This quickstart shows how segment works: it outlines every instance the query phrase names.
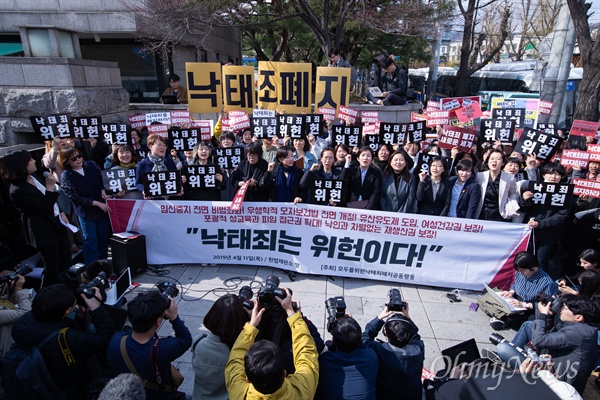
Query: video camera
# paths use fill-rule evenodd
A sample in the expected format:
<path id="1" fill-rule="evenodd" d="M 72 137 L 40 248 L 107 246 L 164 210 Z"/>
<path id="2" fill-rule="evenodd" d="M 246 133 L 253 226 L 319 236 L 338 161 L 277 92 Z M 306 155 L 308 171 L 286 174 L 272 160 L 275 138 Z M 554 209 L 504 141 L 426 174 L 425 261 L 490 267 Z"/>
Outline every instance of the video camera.
<path id="1" fill-rule="evenodd" d="M 406 307 L 407 307 L 407 303 L 403 301 L 399 290 L 394 288 L 389 290 L 388 297 L 389 295 L 389 301 L 386 305 L 389 311 L 393 311 L 400 312 L 405 311 Z"/>
<path id="2" fill-rule="evenodd" d="M 346 315 L 346 305 L 345 300 L 343 296 L 335 296 L 337 297 L 328 298 L 325 302 L 328 316 L 327 317 L 327 331 L 330 332 L 332 324 L 338 319 Z"/>
<path id="3" fill-rule="evenodd" d="M 33 271 L 33 269 L 30 265 L 26 264 L 20 266 L 17 270 L 10 274 L 6 276 L 0 278 L 0 285 L 2 285 L 9 282 L 14 282 L 18 280 L 19 276 L 25 276 L 29 274 L 29 273 Z"/>
<path id="4" fill-rule="evenodd" d="M 157 282 L 156 286 L 164 298 L 168 299 L 169 297 L 174 298 L 179 294 L 179 290 L 176 284 L 172 282 L 167 281 Z"/>

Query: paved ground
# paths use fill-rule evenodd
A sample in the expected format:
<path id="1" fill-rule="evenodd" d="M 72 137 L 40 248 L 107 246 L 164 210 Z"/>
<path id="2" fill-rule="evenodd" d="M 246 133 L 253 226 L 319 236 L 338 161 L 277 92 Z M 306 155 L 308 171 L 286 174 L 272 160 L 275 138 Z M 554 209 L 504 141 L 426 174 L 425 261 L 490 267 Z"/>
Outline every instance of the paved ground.
<path id="1" fill-rule="evenodd" d="M 142 283 L 142 287 L 150 287 L 158 281 L 175 279 L 183 286 L 183 292 L 177 297 L 180 315 L 195 337 L 206 331 L 202 323 L 205 315 L 217 298 L 228 292 L 238 293 L 239 289 L 253 280 L 262 283 L 268 275 L 274 274 L 280 277 L 282 287 L 287 287 L 293 289 L 293 298 L 300 301 L 303 313 L 319 328 L 321 334 L 326 340 L 331 338 L 325 330 L 326 320 L 325 299 L 334 296 L 344 296 L 347 306 L 347 312 L 352 314 L 362 327 L 379 313 L 388 299 L 387 295 L 390 288 L 399 288 L 403 297 L 409 304 L 410 315 L 420 329 L 420 333 L 425 343 L 426 354 L 425 367 L 431 370 L 441 369 L 441 360 L 436 361 L 441 350 L 468 339 L 475 338 L 479 348 L 493 348 L 488 339 L 492 330 L 488 324 L 489 318 L 481 311 L 474 312 L 469 310 L 469 303 L 476 302 L 478 294 L 464 295 L 460 296 L 463 301 L 459 303 L 450 303 L 446 295 L 452 288 L 445 289 L 422 286 L 399 286 L 393 283 L 347 278 L 331 278 L 313 275 L 298 275 L 293 283 L 284 272 L 278 269 L 263 267 L 226 265 L 205 267 L 197 265 L 163 266 L 170 273 L 162 278 L 146 274 L 133 277 L 133 281 Z M 186 378 L 181 390 L 191 395 L 193 384 L 193 372 L 191 366 L 191 353 L 188 352 L 175 363 Z M 167 322 L 158 333 L 163 336 L 172 333 L 171 326 Z M 514 336 L 515 331 L 502 331 L 503 335 L 510 339 Z M 137 289 L 127 297 L 135 296 Z"/>

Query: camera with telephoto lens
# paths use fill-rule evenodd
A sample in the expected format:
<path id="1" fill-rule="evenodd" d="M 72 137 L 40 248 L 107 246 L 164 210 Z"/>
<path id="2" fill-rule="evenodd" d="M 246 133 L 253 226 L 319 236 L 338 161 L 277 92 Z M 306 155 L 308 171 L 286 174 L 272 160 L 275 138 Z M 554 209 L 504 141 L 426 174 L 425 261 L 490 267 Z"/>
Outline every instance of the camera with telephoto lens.
<path id="1" fill-rule="evenodd" d="M 340 296 L 335 297 L 329 298 L 325 301 L 328 316 L 327 317 L 327 329 L 329 332 L 334 321 L 346 315 L 346 305 L 344 297 Z"/>
<path id="2" fill-rule="evenodd" d="M 554 301 L 554 297 L 544 292 L 540 292 L 536 297 L 536 299 L 535 301 L 540 303 L 545 306 L 546 305 Z"/>
<path id="3" fill-rule="evenodd" d="M 405 311 L 406 307 L 407 307 L 407 303 L 403 301 L 399 289 L 390 289 L 388 294 L 389 298 L 389 302 L 386 305 L 389 311 L 395 311 L 400 312 Z"/>
<path id="4" fill-rule="evenodd" d="M 257 298 L 260 308 L 263 308 L 273 310 L 281 310 L 281 305 L 275 298 L 277 297 L 283 299 L 287 297 L 286 291 L 279 288 L 280 281 L 278 277 L 274 275 L 269 275 L 266 279 L 264 286 L 260 290 L 257 294 Z"/>
<path id="5" fill-rule="evenodd" d="M 254 302 L 251 300 L 253 296 L 253 294 L 252 290 L 250 286 L 245 285 L 240 289 L 239 293 L 239 297 L 242 303 L 243 307 L 251 311 L 254 306 Z"/>
<path id="6" fill-rule="evenodd" d="M 530 358 L 535 363 L 540 363 L 550 361 L 549 359 L 540 356 L 531 348 L 527 346 L 524 349 L 519 347 L 507 340 L 501 335 L 497 333 L 492 333 L 489 338 L 490 342 L 496 346 L 496 352 L 501 361 L 507 364 L 511 369 L 518 369 L 520 365 L 526 358 Z"/>
<path id="7" fill-rule="evenodd" d="M 172 282 L 164 281 L 162 282 L 158 282 L 156 285 L 163 297 L 165 297 L 167 300 L 169 297 L 174 298 L 179 294 L 179 290 L 176 284 Z"/>
<path id="8" fill-rule="evenodd" d="M 76 289 L 76 293 L 79 298 L 81 294 L 84 294 L 86 298 L 90 299 L 94 297 L 94 292 L 93 288 L 96 287 L 102 291 L 107 289 L 109 286 L 106 272 L 102 271 L 88 283 L 83 283 L 79 285 Z"/>
<path id="9" fill-rule="evenodd" d="M 15 282 L 19 279 L 19 275 L 21 276 L 25 276 L 29 274 L 29 273 L 33 271 L 33 269 L 29 264 L 25 264 L 20 266 L 17 270 L 8 275 L 1 278 L 0 279 L 0 284 L 6 283 L 9 282 Z"/>

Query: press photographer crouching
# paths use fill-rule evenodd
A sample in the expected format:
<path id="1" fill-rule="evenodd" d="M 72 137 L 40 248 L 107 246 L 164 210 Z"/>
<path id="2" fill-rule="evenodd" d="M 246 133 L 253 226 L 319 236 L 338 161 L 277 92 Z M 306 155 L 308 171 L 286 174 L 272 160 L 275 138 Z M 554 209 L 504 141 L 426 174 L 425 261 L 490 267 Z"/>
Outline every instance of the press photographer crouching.
<path id="1" fill-rule="evenodd" d="M 12 336 L 17 346 L 28 348 L 38 345 L 43 339 L 50 338 L 40 349 L 53 381 L 66 399 L 87 399 L 86 388 L 99 373 L 99 366 L 96 357 L 105 354 L 109 341 L 114 331 L 109 315 L 101 303 L 99 289 L 94 287 L 92 297 L 80 296 L 88 311 L 96 332 L 89 332 L 76 321 L 68 317 L 76 307 L 77 303 L 75 293 L 63 284 L 55 284 L 44 288 L 33 299 L 32 310 L 19 319 L 12 329 Z M 22 389 L 14 379 L 10 382 L 3 382 L 10 398 L 24 399 L 29 398 L 17 392 Z"/>
<path id="2" fill-rule="evenodd" d="M 560 298 L 562 305 L 558 310 L 554 307 L 559 316 L 559 321 L 555 323 L 555 316 L 552 310 L 552 302 L 538 303 L 539 314 L 532 323 L 524 324 L 515 337 L 515 342 L 523 346 L 531 339 L 531 345 L 539 352 L 547 353 L 552 356 L 555 374 L 557 378 L 574 386 L 582 394 L 588 378 L 596 365 L 598 354 L 597 340 L 598 330 L 593 324 L 600 322 L 600 311 L 598 305 L 593 301 L 581 296 L 571 295 L 565 295 Z"/>
<path id="3" fill-rule="evenodd" d="M 281 288 L 287 294 L 283 298 L 279 296 L 274 297 L 284 311 L 292 334 L 292 346 L 295 371 L 292 375 L 286 373 L 281 349 L 271 341 L 265 340 L 254 341 L 259 333 L 258 328 L 266 309 L 260 307 L 259 302 L 254 302 L 250 322 L 245 324 L 232 349 L 225 372 L 226 384 L 230 399 L 234 400 L 243 399 L 313 399 L 319 375 L 318 354 L 314 340 L 300 312 L 296 311 L 292 304 L 292 294 L 289 290 Z"/>
<path id="4" fill-rule="evenodd" d="M 33 270 L 27 265 L 23 265 L 16 271 L 2 271 L 0 274 L 0 296 L 2 300 L 0 300 L 0 357 L 2 357 L 10 348 L 14 342 L 12 338 L 11 330 L 14 324 L 18 319 L 31 310 L 31 297 L 29 289 L 22 289 L 25 282 L 25 276 Z"/>
<path id="5" fill-rule="evenodd" d="M 178 295 L 177 287 L 171 283 L 166 282 L 157 284 L 159 290 L 150 290 L 140 295 L 128 303 L 128 316 L 134 332 L 125 331 L 117 332 L 110 341 L 108 352 L 109 362 L 115 373 L 132 373 L 139 376 L 144 382 L 148 400 L 162 398 L 165 392 L 173 392 L 172 398 L 186 397 L 184 393 L 177 392 L 177 387 L 183 382 L 183 376 L 170 364 L 190 349 L 192 338 L 190 331 L 178 315 L 177 302 L 172 298 Z M 156 333 L 166 318 L 171 324 L 176 337 L 159 338 Z"/>
<path id="6" fill-rule="evenodd" d="M 341 297 L 326 300 L 328 315 L 328 330 L 332 337 L 332 341 L 327 343 L 326 349 L 319 357 L 319 383 L 315 399 L 324 400 L 363 399 L 375 400 L 377 375 L 378 371 L 378 362 L 376 352 L 370 348 L 365 347 L 361 341 L 361 327 L 353 318 L 345 313 L 345 303 Z"/>
<path id="7" fill-rule="evenodd" d="M 379 315 L 366 325 L 362 338 L 364 344 L 376 352 L 379 362 L 376 391 L 377 399 L 379 400 L 399 398 L 399 388 L 402 388 L 402 399 L 411 400 L 420 400 L 422 396 L 422 387 L 421 380 L 424 358 L 424 344 L 418 333 L 418 328 L 410 318 L 408 303 L 403 301 L 398 289 L 391 289 L 389 294 L 390 300 Z M 375 339 L 383 327 L 383 335 L 389 339 L 387 343 Z"/>
<path id="8" fill-rule="evenodd" d="M 256 300 L 260 308 L 265 310 L 263 317 L 261 319 L 257 340 L 268 340 L 274 343 L 281 349 L 287 373 L 294 373 L 295 369 L 292 334 L 290 327 L 287 321 L 287 316 L 279 301 L 281 299 L 285 299 L 288 293 L 293 294 L 291 289 L 285 290 L 279 287 L 280 281 L 276 275 L 269 275 L 266 279 L 264 284 L 257 293 Z M 307 326 L 319 353 L 324 349 L 325 345 L 317 329 L 314 325 L 307 317 L 300 313 Z M 252 289 L 248 286 L 243 286 L 239 292 L 239 296 L 245 308 L 250 311 L 253 309 L 255 303 L 252 299 L 253 295 Z M 292 305 L 295 311 L 300 312 L 300 303 L 293 300 Z"/>

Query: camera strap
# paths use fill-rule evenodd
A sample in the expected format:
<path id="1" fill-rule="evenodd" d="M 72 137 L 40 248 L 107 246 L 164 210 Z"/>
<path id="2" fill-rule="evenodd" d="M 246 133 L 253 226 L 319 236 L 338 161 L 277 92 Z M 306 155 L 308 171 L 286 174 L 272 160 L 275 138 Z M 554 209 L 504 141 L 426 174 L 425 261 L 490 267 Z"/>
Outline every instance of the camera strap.
<path id="1" fill-rule="evenodd" d="M 144 387 L 150 390 L 159 391 L 167 391 L 169 392 L 174 391 L 172 385 L 160 385 L 156 383 L 150 382 L 146 380 L 138 373 L 133 364 L 127 352 L 126 343 L 128 335 L 124 335 L 121 339 L 120 344 L 120 348 L 121 354 L 126 365 L 130 372 L 136 375 L 143 381 Z M 160 373 L 158 371 L 158 365 L 154 363 L 153 354 L 154 350 L 154 346 L 158 340 L 157 339 L 151 350 L 151 361 L 153 364 L 153 371 L 157 371 L 158 373 L 157 377 L 160 377 Z M 156 354 L 157 356 L 157 349 Z"/>
<path id="2" fill-rule="evenodd" d="M 77 363 L 70 349 L 66 340 L 66 334 L 69 328 L 70 327 L 65 327 L 60 330 L 58 334 L 58 343 L 59 345 L 67 366 Z"/>

